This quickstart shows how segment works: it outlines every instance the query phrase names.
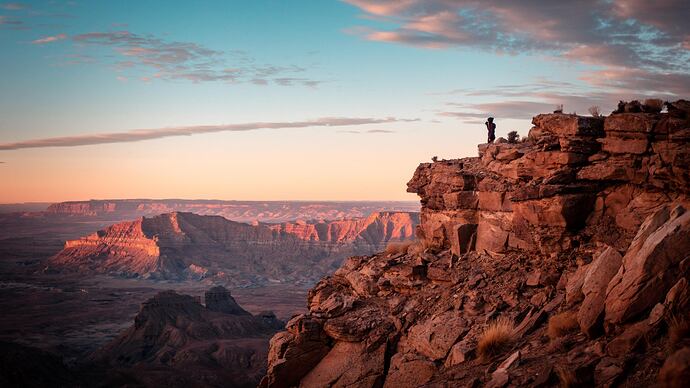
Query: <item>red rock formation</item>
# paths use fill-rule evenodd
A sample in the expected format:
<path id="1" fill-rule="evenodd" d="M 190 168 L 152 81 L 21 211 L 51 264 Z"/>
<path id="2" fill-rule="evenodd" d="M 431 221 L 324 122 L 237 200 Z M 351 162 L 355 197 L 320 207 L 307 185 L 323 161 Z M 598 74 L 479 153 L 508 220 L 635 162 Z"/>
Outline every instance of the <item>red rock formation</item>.
<path id="1" fill-rule="evenodd" d="M 309 292 L 308 313 L 293 319 L 286 332 L 277 334 L 272 341 L 267 374 L 261 386 L 372 386 L 395 387 L 436 386 L 553 386 L 558 384 L 572 386 L 651 386 L 671 349 L 688 345 L 687 332 L 676 328 L 673 341 L 665 336 L 666 327 L 688 323 L 690 262 L 690 199 L 690 104 L 681 101 L 670 104 L 669 113 L 624 113 L 599 118 L 560 114 L 536 115 L 528 141 L 515 144 L 500 141 L 479 146 L 479 157 L 420 164 L 407 188 L 420 195 L 422 206 L 417 243 L 404 252 L 351 257 L 331 276 L 324 278 Z M 477 344 L 491 322 L 498 319 L 513 325 L 504 342 L 479 358 Z M 658 381 L 669 386 L 683 383 L 689 369 L 687 353 L 681 350 L 668 359 Z M 566 327 L 552 330 L 563 336 L 549 340 L 546 328 L 550 316 L 575 317 Z"/>
<path id="2" fill-rule="evenodd" d="M 142 276 L 156 279 L 217 278 L 236 285 L 262 284 L 270 280 L 313 283 L 334 268 L 348 255 L 372 253 L 383 248 L 387 242 L 412 238 L 417 222 L 418 214 L 380 212 L 361 219 L 326 222 L 310 222 L 252 225 L 230 221 L 220 216 L 201 216 L 190 213 L 173 213 L 116 224 L 83 238 L 66 242 L 64 249 L 49 261 L 50 266 L 57 269 L 74 269 L 88 273 L 94 272 L 126 276 Z"/>
<path id="3" fill-rule="evenodd" d="M 219 303 L 226 305 L 232 297 L 224 287 L 215 287 L 206 294 L 207 306 L 200 305 L 192 296 L 178 294 L 173 291 L 163 291 L 143 304 L 134 320 L 134 324 L 115 339 L 94 353 L 90 358 L 96 370 L 106 370 L 106 380 L 118 375 L 124 375 L 138 383 L 131 385 L 157 386 L 166 385 L 166 381 L 175 381 L 175 386 L 252 386 L 256 384 L 265 370 L 264 360 L 267 355 L 268 340 L 284 323 L 277 320 L 249 314 L 238 305 L 230 312 L 217 309 Z M 118 384 L 114 381 L 104 385 Z"/>
<path id="4" fill-rule="evenodd" d="M 419 205 L 413 202 L 379 201 L 366 202 L 348 201 L 341 202 L 327 201 L 316 202 L 296 201 L 232 201 L 210 200 L 175 200 L 126 199 L 124 200 L 106 200 L 72 201 L 53 204 L 48 207 L 44 214 L 59 216 L 85 216 L 91 218 L 114 220 L 125 220 L 138 218 L 144 216 L 148 217 L 173 212 L 191 212 L 202 215 L 217 215 L 239 222 L 289 222 L 300 219 L 311 220 L 341 220 L 365 217 L 373 212 L 387 211 L 398 212 L 415 212 L 419 210 Z"/>

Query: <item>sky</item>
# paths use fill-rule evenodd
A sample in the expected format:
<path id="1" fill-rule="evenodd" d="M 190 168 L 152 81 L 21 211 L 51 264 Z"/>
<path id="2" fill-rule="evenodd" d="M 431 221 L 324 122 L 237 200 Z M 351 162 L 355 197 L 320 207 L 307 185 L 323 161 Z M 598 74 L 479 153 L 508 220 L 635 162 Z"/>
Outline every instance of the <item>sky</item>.
<path id="1" fill-rule="evenodd" d="M 586 114 L 591 105 L 609 113 L 620 100 L 651 98 L 676 99 L 690 95 L 690 1 L 568 1 L 338 0 L 210 1 L 53 1 L 0 3 L 0 203 L 34 202 L 118 198 L 168 198 L 262 200 L 416 200 L 404 189 L 416 166 L 434 156 L 447 159 L 477 155 L 476 146 L 486 138 L 485 117 L 496 117 L 498 137 L 516 129 L 523 137 L 529 131 L 531 117 L 563 104 L 565 111 Z"/>

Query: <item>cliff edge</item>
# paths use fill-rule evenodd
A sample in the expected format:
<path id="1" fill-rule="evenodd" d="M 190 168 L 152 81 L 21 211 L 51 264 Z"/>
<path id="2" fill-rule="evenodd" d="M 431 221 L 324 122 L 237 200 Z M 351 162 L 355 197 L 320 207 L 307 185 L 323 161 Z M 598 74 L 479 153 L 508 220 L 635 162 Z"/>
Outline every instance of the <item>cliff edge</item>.
<path id="1" fill-rule="evenodd" d="M 668 104 L 668 112 L 617 113 L 604 118 L 561 114 L 537 115 L 525 142 L 480 144 L 478 157 L 421 164 L 408 184 L 408 191 L 419 194 L 422 207 L 415 245 L 370 256 L 351 257 L 332 275 L 321 280 L 308 294 L 309 313 L 294 317 L 271 341 L 263 387 L 318 386 L 395 387 L 440 386 L 637 386 L 682 384 L 690 371 L 690 308 L 690 171 L 690 103 L 683 100 Z"/>

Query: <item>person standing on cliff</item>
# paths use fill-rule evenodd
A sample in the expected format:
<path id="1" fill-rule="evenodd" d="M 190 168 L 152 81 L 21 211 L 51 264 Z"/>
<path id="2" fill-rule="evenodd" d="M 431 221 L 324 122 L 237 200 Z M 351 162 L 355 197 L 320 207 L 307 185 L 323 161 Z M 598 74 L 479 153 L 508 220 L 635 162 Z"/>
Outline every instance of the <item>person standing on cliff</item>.
<path id="1" fill-rule="evenodd" d="M 489 117 L 485 123 L 488 133 L 488 143 L 492 143 L 495 139 L 495 133 L 496 125 L 493 121 L 494 119 L 493 117 Z"/>

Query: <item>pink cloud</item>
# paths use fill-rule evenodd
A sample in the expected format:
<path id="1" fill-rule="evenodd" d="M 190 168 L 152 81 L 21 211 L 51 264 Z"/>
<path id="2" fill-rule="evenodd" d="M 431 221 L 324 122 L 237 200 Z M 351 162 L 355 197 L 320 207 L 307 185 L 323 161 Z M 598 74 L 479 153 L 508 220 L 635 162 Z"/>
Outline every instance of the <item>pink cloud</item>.
<path id="1" fill-rule="evenodd" d="M 44 38 L 37 39 L 31 42 L 33 44 L 45 44 L 65 39 L 67 38 L 67 34 L 59 34 L 57 35 L 44 37 Z"/>

